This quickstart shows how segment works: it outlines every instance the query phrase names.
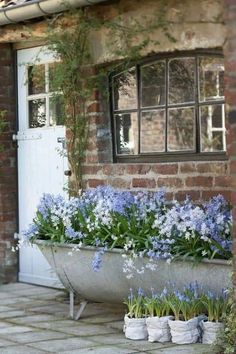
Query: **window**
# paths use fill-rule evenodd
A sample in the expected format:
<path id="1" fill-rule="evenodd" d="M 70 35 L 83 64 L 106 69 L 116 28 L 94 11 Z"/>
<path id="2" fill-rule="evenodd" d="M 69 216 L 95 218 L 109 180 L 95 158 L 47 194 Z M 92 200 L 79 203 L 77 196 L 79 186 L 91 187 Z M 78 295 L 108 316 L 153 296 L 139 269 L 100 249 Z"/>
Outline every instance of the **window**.
<path id="1" fill-rule="evenodd" d="M 211 52 L 206 54 L 200 52 L 183 54 L 178 56 L 159 57 L 154 60 L 145 61 L 121 73 L 116 73 L 111 77 L 112 97 L 112 114 L 114 133 L 114 148 L 116 160 L 120 161 L 130 159 L 148 161 L 148 160 L 181 158 L 185 159 L 202 158 L 216 155 L 220 158 L 225 158 L 226 143 L 225 138 L 224 84 L 224 60 L 220 54 Z"/>
<path id="2" fill-rule="evenodd" d="M 55 94 L 50 84 L 50 79 L 53 74 L 55 63 L 48 63 L 46 64 L 30 65 L 27 70 L 28 78 L 27 83 L 28 93 L 27 97 L 28 111 L 28 128 L 39 128 L 49 126 L 58 125 L 62 125 L 62 116 L 63 116 L 61 103 L 60 100 L 60 96 Z"/>

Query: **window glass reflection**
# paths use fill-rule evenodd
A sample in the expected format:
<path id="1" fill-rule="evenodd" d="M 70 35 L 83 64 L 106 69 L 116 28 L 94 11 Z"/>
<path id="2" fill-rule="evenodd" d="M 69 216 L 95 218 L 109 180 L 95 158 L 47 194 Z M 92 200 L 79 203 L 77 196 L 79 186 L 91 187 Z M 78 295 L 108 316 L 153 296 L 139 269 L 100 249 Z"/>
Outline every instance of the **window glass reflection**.
<path id="1" fill-rule="evenodd" d="M 136 80 L 135 69 L 131 69 L 130 71 L 122 73 L 123 74 L 118 75 L 113 78 L 113 92 L 114 106 L 115 110 L 117 110 L 132 109 L 137 108 L 137 99 Z"/>
<path id="2" fill-rule="evenodd" d="M 169 109 L 168 126 L 168 151 L 191 151 L 195 150 L 195 108 L 182 108 L 180 109 Z"/>
<path id="3" fill-rule="evenodd" d="M 137 113 L 125 113 L 123 114 L 119 114 L 115 115 L 116 126 L 117 136 L 117 153 L 120 154 L 137 154 L 138 152 L 138 124 Z"/>
<path id="4" fill-rule="evenodd" d="M 169 104 L 186 103 L 193 102 L 195 98 L 194 96 L 195 94 L 195 58 L 179 58 L 177 59 L 171 59 L 169 62 Z"/>
<path id="5" fill-rule="evenodd" d="M 28 69 L 28 91 L 29 95 L 44 93 L 45 93 L 45 65 L 36 65 L 32 66 L 29 66 Z"/>
<path id="6" fill-rule="evenodd" d="M 225 105 L 221 105 L 211 105 L 200 107 L 201 134 L 201 152 L 209 152 L 226 151 L 225 127 L 224 106 Z"/>
<path id="7" fill-rule="evenodd" d="M 39 100 L 35 100 L 29 101 L 29 127 L 31 128 L 35 128 L 42 127 L 46 125 L 46 100 L 44 99 L 37 99 Z"/>
<path id="8" fill-rule="evenodd" d="M 218 100 L 224 98 L 224 58 L 201 58 L 200 61 L 199 71 L 200 91 L 200 101 Z"/>
<path id="9" fill-rule="evenodd" d="M 165 110 L 152 110 L 154 111 L 143 112 L 141 122 L 141 152 L 145 153 L 150 152 L 161 152 L 165 151 Z"/>
<path id="10" fill-rule="evenodd" d="M 141 87 L 142 107 L 154 106 L 163 105 L 165 104 L 166 95 L 165 76 L 165 61 L 160 61 L 151 65 L 145 66 L 141 68 Z"/>

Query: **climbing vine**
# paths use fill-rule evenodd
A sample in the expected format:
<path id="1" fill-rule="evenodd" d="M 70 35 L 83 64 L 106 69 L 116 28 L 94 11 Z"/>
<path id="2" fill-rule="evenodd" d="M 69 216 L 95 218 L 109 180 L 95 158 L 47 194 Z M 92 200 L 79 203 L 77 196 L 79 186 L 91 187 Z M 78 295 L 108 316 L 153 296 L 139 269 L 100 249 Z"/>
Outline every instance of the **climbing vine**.
<path id="1" fill-rule="evenodd" d="M 143 50 L 151 44 L 156 45 L 160 44 L 155 40 L 151 39 L 151 35 L 154 30 L 160 29 L 166 36 L 169 40 L 174 41 L 168 29 L 168 25 L 165 20 L 164 11 L 165 5 L 163 0 L 161 10 L 150 19 L 142 18 L 142 22 L 132 17 L 125 21 L 121 14 L 112 19 L 106 19 L 101 15 L 96 15 L 88 8 L 76 10 L 69 10 L 67 16 L 55 17 L 49 24 L 49 28 L 46 40 L 49 49 L 53 50 L 58 61 L 53 67 L 51 78 L 53 90 L 61 102 L 63 108 L 64 123 L 67 128 L 67 154 L 71 172 L 69 190 L 71 195 L 75 195 L 81 192 L 83 185 L 83 174 L 82 170 L 84 161 L 85 160 L 89 134 L 89 113 L 92 100 L 96 90 L 100 93 L 105 100 L 108 96 L 107 77 L 110 71 L 119 68 L 125 71 L 142 56 Z M 121 59 L 105 68 L 94 64 L 93 59 L 93 54 L 92 37 L 96 38 L 96 33 L 103 30 L 105 34 L 107 51 L 111 54 L 112 57 Z"/>

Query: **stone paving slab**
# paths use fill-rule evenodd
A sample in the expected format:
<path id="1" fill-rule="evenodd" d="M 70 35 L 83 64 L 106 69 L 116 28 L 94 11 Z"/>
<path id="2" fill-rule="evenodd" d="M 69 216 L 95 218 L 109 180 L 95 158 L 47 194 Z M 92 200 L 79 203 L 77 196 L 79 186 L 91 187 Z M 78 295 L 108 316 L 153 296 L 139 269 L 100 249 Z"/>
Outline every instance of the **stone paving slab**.
<path id="1" fill-rule="evenodd" d="M 16 345 L 18 346 L 10 346 L 5 348 L 1 348 L 0 354 L 41 354 L 50 353 L 46 351 L 44 351 L 27 346 L 22 346 Z"/>
<path id="2" fill-rule="evenodd" d="M 199 344 L 180 346 L 170 343 L 150 343 L 147 341 L 135 341 L 127 340 L 122 331 L 123 325 L 124 307 L 110 304 L 106 304 L 92 303 L 88 304 L 79 321 L 74 321 L 69 318 L 69 308 L 68 295 L 64 290 L 53 289 L 20 283 L 16 283 L 0 286 L 0 354 L 38 354 L 42 353 L 73 354 L 87 354 L 91 353 L 98 354 L 213 354 L 212 349 L 208 346 Z"/>
<path id="3" fill-rule="evenodd" d="M 100 346 L 98 347 L 93 347 L 84 349 L 78 349 L 70 351 L 64 351 L 59 353 L 63 354 L 88 354 L 92 353 L 93 354 L 136 354 L 136 353 L 140 354 L 140 352 L 125 349 L 112 346 Z"/>
<path id="4" fill-rule="evenodd" d="M 70 338 L 71 336 L 67 334 L 53 331 L 31 331 L 33 332 L 19 333 L 13 335 L 15 336 L 9 335 L 4 335 L 4 338 L 9 339 L 13 339 L 15 343 L 16 342 L 23 344 L 24 342 L 24 344 L 50 340 L 59 339 L 63 339 Z"/>
<path id="5" fill-rule="evenodd" d="M 84 349 L 82 348 L 97 346 L 97 344 L 91 341 L 84 338 L 75 337 L 71 338 L 55 340 L 50 340 L 38 342 L 31 344 L 32 347 L 38 349 L 46 350 L 51 353 L 58 353 L 60 352 L 74 350 L 80 348 Z"/>

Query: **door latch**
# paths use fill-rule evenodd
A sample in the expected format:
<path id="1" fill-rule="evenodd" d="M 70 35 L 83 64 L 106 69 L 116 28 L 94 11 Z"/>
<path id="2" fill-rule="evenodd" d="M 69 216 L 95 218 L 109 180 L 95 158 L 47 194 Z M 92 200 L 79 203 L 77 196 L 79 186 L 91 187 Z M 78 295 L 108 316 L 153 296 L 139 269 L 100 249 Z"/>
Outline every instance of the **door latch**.
<path id="1" fill-rule="evenodd" d="M 62 148 L 65 149 L 66 145 L 66 139 L 63 137 L 58 137 L 57 140 L 57 142 L 62 144 Z"/>

